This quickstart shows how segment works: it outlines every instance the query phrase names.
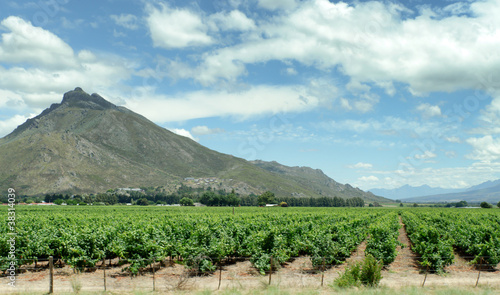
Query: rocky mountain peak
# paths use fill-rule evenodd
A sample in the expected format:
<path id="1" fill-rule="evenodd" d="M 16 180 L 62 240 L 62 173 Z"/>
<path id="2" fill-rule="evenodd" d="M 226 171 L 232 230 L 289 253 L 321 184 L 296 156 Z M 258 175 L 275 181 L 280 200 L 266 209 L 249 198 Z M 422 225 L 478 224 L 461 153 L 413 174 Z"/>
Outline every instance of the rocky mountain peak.
<path id="1" fill-rule="evenodd" d="M 116 106 L 106 100 L 97 93 L 90 95 L 84 91 L 81 87 L 77 87 L 72 91 L 66 92 L 63 97 L 61 105 L 65 104 L 69 106 L 76 107 L 91 109 L 100 109 L 100 110 L 117 108 Z"/>

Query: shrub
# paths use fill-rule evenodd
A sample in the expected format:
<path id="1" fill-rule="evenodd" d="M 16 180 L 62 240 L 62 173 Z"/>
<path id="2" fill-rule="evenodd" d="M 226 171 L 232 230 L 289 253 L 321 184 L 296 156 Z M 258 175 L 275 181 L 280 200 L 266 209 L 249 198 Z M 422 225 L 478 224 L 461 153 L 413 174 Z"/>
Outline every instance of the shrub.
<path id="1" fill-rule="evenodd" d="M 183 198 L 179 201 L 180 203 L 180 205 L 185 206 L 194 206 L 193 200 L 189 198 L 185 197 Z"/>
<path id="2" fill-rule="evenodd" d="M 350 266 L 346 267 L 345 272 L 341 274 L 334 282 L 335 285 L 341 288 L 356 287 L 363 285 L 370 287 L 377 287 L 382 277 L 381 274 L 382 266 L 383 266 L 381 262 L 376 260 L 371 254 L 367 255 L 362 263 L 356 263 Z"/>
<path id="3" fill-rule="evenodd" d="M 339 287 L 342 288 L 356 287 L 361 285 L 361 267 L 360 263 L 357 263 L 350 266 L 347 266 L 345 272 L 341 273 L 339 277 L 335 279 L 334 284 Z"/>
<path id="4" fill-rule="evenodd" d="M 481 208 L 491 208 L 493 207 L 490 203 L 486 202 L 482 202 L 480 205 Z"/>
<path id="5" fill-rule="evenodd" d="M 378 286 L 379 283 L 382 277 L 381 274 L 382 266 L 382 262 L 378 261 L 369 253 L 364 260 L 361 272 L 360 278 L 363 285 L 373 287 Z"/>

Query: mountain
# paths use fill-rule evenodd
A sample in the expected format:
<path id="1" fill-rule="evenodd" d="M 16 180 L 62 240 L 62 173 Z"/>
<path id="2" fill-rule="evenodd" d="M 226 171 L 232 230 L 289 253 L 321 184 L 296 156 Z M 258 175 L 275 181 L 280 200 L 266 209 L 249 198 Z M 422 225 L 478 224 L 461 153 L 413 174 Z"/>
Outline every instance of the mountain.
<path id="1" fill-rule="evenodd" d="M 463 200 L 469 202 L 476 202 L 475 203 L 484 201 L 496 204 L 500 201 L 500 180 L 495 181 L 489 181 L 473 187 L 469 188 L 462 192 L 445 194 L 440 194 L 417 197 L 406 199 L 403 201 L 408 202 L 458 202 Z"/>
<path id="2" fill-rule="evenodd" d="M 429 195 L 440 194 L 453 193 L 457 193 L 465 190 L 456 189 L 452 189 L 434 188 L 427 185 L 421 185 L 423 186 L 414 187 L 409 185 L 405 185 L 395 189 L 371 189 L 368 191 L 376 195 L 385 197 L 390 199 L 394 199 L 405 200 L 410 198 Z"/>
<path id="3" fill-rule="evenodd" d="M 328 196 L 341 195 L 349 197 L 360 197 L 371 202 L 392 201 L 388 199 L 383 200 L 379 197 L 369 192 L 365 192 L 348 184 L 341 184 L 330 178 L 319 169 L 314 169 L 307 167 L 289 167 L 278 163 L 274 161 L 268 162 L 258 160 L 250 162 L 255 165 L 266 170 L 280 175 L 285 178 L 290 179 L 300 184 L 301 186 L 306 187 L 322 196 Z"/>
<path id="4" fill-rule="evenodd" d="M 482 183 L 478 185 L 473 186 L 466 189 L 465 191 L 472 191 L 484 189 L 491 188 L 500 185 L 500 178 L 499 180 L 493 181 L 487 181 Z"/>
<path id="5" fill-rule="evenodd" d="M 188 138 L 177 135 L 155 124 L 144 117 L 122 107 L 114 105 L 97 94 L 89 95 L 80 88 L 65 93 L 61 103 L 52 105 L 37 116 L 20 125 L 11 133 L 0 140 L 0 188 L 4 191 L 9 187 L 16 187 L 19 194 L 32 195 L 50 193 L 89 193 L 102 192 L 112 188 L 126 187 L 175 186 L 183 182 L 185 178 L 197 178 L 210 177 L 229 180 L 240 188 L 244 187 L 247 191 L 258 193 L 270 190 L 280 197 L 293 195 L 319 197 L 330 191 L 340 197 L 359 196 L 367 200 L 374 199 L 373 195 L 345 185 L 343 190 L 331 190 L 327 175 L 317 173 L 318 179 L 311 177 L 303 181 L 299 174 L 291 175 L 268 170 L 243 159 L 213 151 Z"/>

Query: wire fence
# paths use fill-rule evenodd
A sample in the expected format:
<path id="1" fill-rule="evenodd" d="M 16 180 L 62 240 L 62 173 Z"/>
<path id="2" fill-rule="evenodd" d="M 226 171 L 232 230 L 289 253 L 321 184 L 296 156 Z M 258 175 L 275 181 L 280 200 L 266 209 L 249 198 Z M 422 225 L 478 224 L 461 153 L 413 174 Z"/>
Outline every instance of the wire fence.
<path id="1" fill-rule="evenodd" d="M 233 288 L 253 288 L 265 285 L 275 285 L 289 287 L 324 287 L 333 284 L 334 280 L 345 270 L 346 266 L 363 260 L 364 256 L 350 256 L 344 264 L 324 264 L 313 266 L 310 257 L 294 257 L 288 262 L 281 264 L 274 263 L 271 256 L 270 268 L 262 273 L 253 266 L 249 257 L 206 258 L 215 262 L 211 271 L 201 271 L 197 265 L 185 266 L 186 259 L 145 259 L 141 268 L 135 273 L 130 270 L 130 264 L 140 259 L 131 260 L 114 258 L 101 260 L 92 267 L 73 268 L 57 258 L 40 259 L 35 263 L 21 265 L 16 269 L 17 291 L 23 290 L 32 291 L 42 291 L 52 293 L 56 290 L 61 292 L 100 291 L 121 291 L 134 289 L 140 291 L 167 291 L 201 289 L 215 290 Z M 399 260 L 383 268 L 382 272 L 383 278 L 382 284 L 392 285 L 404 279 L 404 284 L 423 287 L 427 284 L 448 285 L 447 280 L 454 279 L 456 284 L 457 278 L 462 285 L 475 286 L 481 283 L 500 287 L 500 275 L 499 266 L 484 263 L 485 259 L 481 259 L 481 263 L 472 264 L 473 257 L 461 256 L 459 261 L 445 268 L 446 276 L 440 275 L 420 266 L 418 258 L 412 257 L 399 257 Z M 4 272 L 1 280 L 8 280 L 8 273 Z M 328 256 L 322 261 L 329 261 Z M 4 287 L 0 287 L 1 294 Z"/>

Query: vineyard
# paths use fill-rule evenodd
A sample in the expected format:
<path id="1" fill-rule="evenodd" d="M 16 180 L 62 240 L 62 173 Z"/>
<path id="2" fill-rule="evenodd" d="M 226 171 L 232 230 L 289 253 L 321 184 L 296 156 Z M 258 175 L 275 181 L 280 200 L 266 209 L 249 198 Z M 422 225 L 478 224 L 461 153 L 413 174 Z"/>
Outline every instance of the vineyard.
<path id="1" fill-rule="evenodd" d="M 16 255 L 19 265 L 36 265 L 52 256 L 56 265 L 65 265 L 77 270 L 95 267 L 107 261 L 120 261 L 115 266 L 121 266 L 132 276 L 138 275 L 152 263 L 165 267 L 172 264 L 183 265 L 188 269 L 203 273 L 213 273 L 222 263 L 227 264 L 243 258 L 248 259 L 257 272 L 263 275 L 282 266 L 297 257 L 303 257 L 309 260 L 313 268 L 319 271 L 342 264 L 362 242 L 366 247 L 365 253 L 372 255 L 386 266 L 390 266 L 398 255 L 397 248 L 402 246 L 398 239 L 401 230 L 405 230 L 411 243 L 411 250 L 417 255 L 419 267 L 425 271 L 441 273 L 446 271 L 446 267 L 452 264 L 456 253 L 470 258 L 470 264 L 482 264 L 494 270 L 500 261 L 500 210 L 412 208 L 397 209 L 381 208 L 259 208 L 252 207 L 226 208 L 164 207 L 66 207 L 18 206 L 16 222 Z M 0 226 L 0 252 L 2 270 L 7 269 L 9 246 L 7 234 L 7 222 Z"/>

